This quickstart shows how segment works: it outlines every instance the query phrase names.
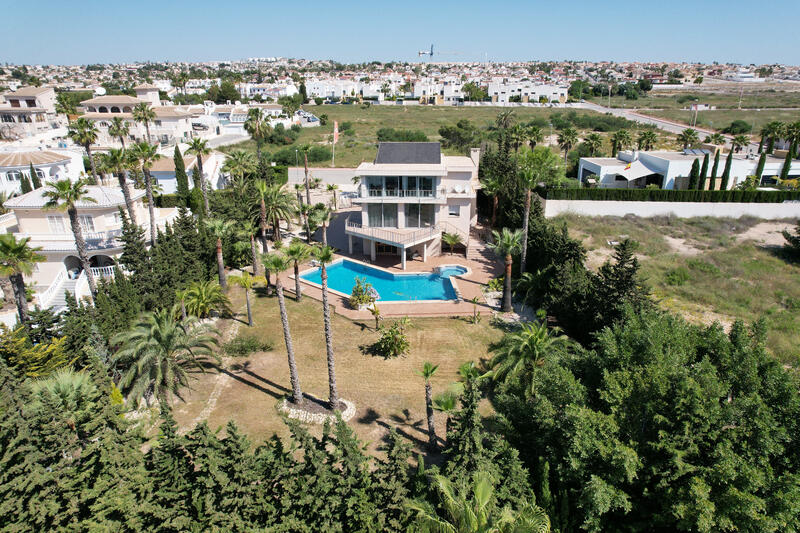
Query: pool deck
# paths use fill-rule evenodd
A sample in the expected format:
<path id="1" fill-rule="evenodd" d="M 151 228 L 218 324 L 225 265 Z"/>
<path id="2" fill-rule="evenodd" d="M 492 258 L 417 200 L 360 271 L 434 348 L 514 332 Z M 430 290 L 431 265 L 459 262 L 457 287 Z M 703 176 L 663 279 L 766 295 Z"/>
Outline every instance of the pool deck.
<path id="1" fill-rule="evenodd" d="M 478 296 L 477 310 L 485 317 L 489 316 L 493 310 L 484 300 L 481 287 L 493 278 L 502 274 L 502 264 L 488 248 L 481 247 L 467 259 L 463 253 L 445 254 L 429 258 L 424 264 L 421 259 L 408 260 L 405 272 L 400 267 L 399 257 L 393 256 L 378 256 L 376 261 L 372 262 L 359 254 L 351 256 L 345 253 L 337 254 L 337 258 L 344 257 L 383 268 L 395 273 L 432 272 L 434 268 L 443 265 L 463 265 L 470 269 L 470 274 L 454 278 L 464 302 L 450 301 L 421 303 L 417 302 L 377 302 L 382 317 L 431 317 L 454 316 L 473 316 L 474 304 L 468 300 Z M 329 302 L 335 312 L 352 320 L 374 320 L 370 311 L 366 310 L 361 311 L 350 309 L 346 297 L 329 292 Z M 301 279 L 302 295 L 321 300 L 321 290 Z M 293 271 L 287 271 L 280 277 L 285 290 L 293 295 L 295 286 Z M 308 262 L 300 266 L 300 273 L 313 266 Z"/>

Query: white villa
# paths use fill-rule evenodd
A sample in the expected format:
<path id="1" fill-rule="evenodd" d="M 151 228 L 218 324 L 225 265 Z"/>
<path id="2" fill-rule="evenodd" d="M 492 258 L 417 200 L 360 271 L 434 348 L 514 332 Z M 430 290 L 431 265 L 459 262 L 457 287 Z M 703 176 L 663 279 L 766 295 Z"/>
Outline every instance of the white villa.
<path id="1" fill-rule="evenodd" d="M 652 183 L 664 189 L 687 189 L 692 164 L 696 159 L 702 163 L 706 151 L 688 149 L 681 152 L 663 151 L 620 151 L 616 158 L 604 157 L 582 157 L 579 162 L 578 175 L 580 182 L 586 184 L 588 179 L 594 179 L 597 186 L 605 188 L 643 188 Z M 759 155 L 734 154 L 732 161 L 729 186 L 730 190 L 745 180 L 747 176 L 756 174 Z M 767 155 L 761 185 L 770 185 L 775 183 L 775 177 L 780 175 L 786 156 Z M 800 160 L 790 167 L 789 176 L 795 178 L 800 176 Z M 727 154 L 720 154 L 720 161 L 717 175 L 718 181 L 722 175 Z M 709 154 L 709 176 L 713 164 L 714 152 Z"/>
<path id="2" fill-rule="evenodd" d="M 18 239 L 30 237 L 30 247 L 41 247 L 41 252 L 47 260 L 37 264 L 31 276 L 25 276 L 26 284 L 34 287 L 36 295 L 34 302 L 44 308 L 49 307 L 59 310 L 65 306 L 64 292 L 68 291 L 81 298 L 89 294 L 88 282 L 80 262 L 67 214 L 61 211 L 45 209 L 44 187 L 8 200 L 3 205 L 12 212 L 0 217 L 0 231 L 14 234 Z M 88 249 L 92 271 L 96 279 L 113 275 L 113 267 L 122 251 L 120 208 L 125 209 L 124 197 L 119 187 L 87 186 L 90 195 L 97 203 L 82 202 L 77 205 L 80 223 Z M 145 235 L 149 237 L 149 213 L 143 201 L 144 190 L 131 189 L 137 223 L 146 229 Z M 177 209 L 156 209 L 157 226 L 162 228 L 177 217 Z"/>
<path id="3" fill-rule="evenodd" d="M 82 157 L 79 153 L 64 151 L 29 151 L 25 152 L 0 152 L 0 191 L 10 196 L 21 192 L 21 181 L 23 176 L 30 178 L 30 169 L 32 165 L 41 182 L 50 181 L 56 181 L 68 178 L 72 179 L 80 175 L 84 170 Z"/>
<path id="4" fill-rule="evenodd" d="M 346 222 L 345 231 L 348 237 L 348 247 L 351 254 L 358 247 L 374 261 L 377 255 L 398 255 L 404 270 L 408 257 L 419 257 L 425 262 L 429 255 L 441 254 L 441 237 L 443 232 L 459 234 L 464 244 L 468 245 L 471 227 L 477 223 L 476 191 L 480 186 L 478 178 L 479 149 L 472 149 L 469 156 L 442 156 L 439 142 L 380 142 L 375 162 L 362 163 L 355 170 L 355 176 L 361 179 L 354 203 L 362 208 Z"/>
<path id="5" fill-rule="evenodd" d="M 156 182 L 158 188 L 162 194 L 172 194 L 177 192 L 177 181 L 175 171 L 175 163 L 173 157 L 166 155 L 153 163 L 150 172 L 152 177 Z M 220 152 L 214 151 L 203 158 L 203 172 L 205 181 L 214 190 L 224 188 L 227 183 L 227 178 L 221 171 L 227 156 Z M 193 173 L 197 166 L 197 158 L 193 155 L 185 155 L 183 158 L 190 190 L 194 187 Z"/>
<path id="6" fill-rule="evenodd" d="M 56 95 L 53 87 L 26 87 L 4 95 L 7 104 L 0 106 L 0 139 L 14 139 L 34 135 L 63 125 L 64 119 L 56 115 Z"/>

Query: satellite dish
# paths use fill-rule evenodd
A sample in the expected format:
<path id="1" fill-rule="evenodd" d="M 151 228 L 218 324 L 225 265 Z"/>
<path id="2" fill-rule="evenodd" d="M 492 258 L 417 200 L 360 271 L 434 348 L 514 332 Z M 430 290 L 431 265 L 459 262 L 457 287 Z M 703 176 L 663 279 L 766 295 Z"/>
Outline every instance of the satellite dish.
<path id="1" fill-rule="evenodd" d="M 105 95 L 107 91 L 106 90 L 104 87 L 99 87 L 94 90 L 94 94 L 97 96 L 101 96 Z"/>

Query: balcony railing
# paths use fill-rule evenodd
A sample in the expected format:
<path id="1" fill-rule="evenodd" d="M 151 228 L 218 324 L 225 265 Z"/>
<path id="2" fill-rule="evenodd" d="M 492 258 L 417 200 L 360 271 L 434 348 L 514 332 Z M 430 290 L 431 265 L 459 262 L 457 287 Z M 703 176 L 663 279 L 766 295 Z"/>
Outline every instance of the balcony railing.
<path id="1" fill-rule="evenodd" d="M 436 198 L 438 197 L 436 189 L 402 189 L 396 188 L 378 189 L 362 188 L 360 190 L 360 197 L 367 197 L 372 198 L 376 197 L 391 198 Z"/>

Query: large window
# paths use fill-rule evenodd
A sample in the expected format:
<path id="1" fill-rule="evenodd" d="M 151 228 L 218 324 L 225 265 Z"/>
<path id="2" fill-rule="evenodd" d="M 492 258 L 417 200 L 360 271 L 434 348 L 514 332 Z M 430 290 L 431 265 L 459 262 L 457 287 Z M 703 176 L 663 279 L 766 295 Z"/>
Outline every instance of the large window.
<path id="1" fill-rule="evenodd" d="M 22 173 L 19 171 L 9 171 L 7 174 L 7 180 L 10 182 L 19 182 L 21 181 Z"/>
<path id="2" fill-rule="evenodd" d="M 94 223 L 93 221 L 93 217 L 89 215 L 79 215 L 79 221 L 80 225 L 83 232 L 92 233 L 95 231 Z"/>
<path id="3" fill-rule="evenodd" d="M 366 184 L 369 192 L 368 193 L 369 196 L 382 196 L 383 186 L 383 177 L 377 176 L 369 176 L 366 180 Z"/>
<path id="4" fill-rule="evenodd" d="M 52 216 L 47 216 L 50 232 L 56 234 L 61 234 L 65 233 L 65 228 L 64 217 L 60 216 L 54 216 L 50 215 Z"/>
<path id="5" fill-rule="evenodd" d="M 397 228 L 397 210 L 398 204 L 370 204 L 368 207 L 368 218 L 370 227 L 388 227 Z"/>
<path id="6" fill-rule="evenodd" d="M 405 204 L 406 227 L 412 228 L 423 227 L 429 227 L 435 225 L 434 204 Z"/>
<path id="7" fill-rule="evenodd" d="M 400 185 L 400 177 L 394 176 L 386 176 L 385 179 L 385 196 L 398 196 L 398 193 Z"/>

